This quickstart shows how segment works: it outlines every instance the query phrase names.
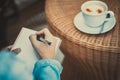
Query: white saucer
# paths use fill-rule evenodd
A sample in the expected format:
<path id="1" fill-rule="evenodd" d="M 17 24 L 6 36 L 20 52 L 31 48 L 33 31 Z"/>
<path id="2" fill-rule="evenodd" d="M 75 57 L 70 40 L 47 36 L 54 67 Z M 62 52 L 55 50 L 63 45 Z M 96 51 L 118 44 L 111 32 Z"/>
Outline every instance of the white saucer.
<path id="1" fill-rule="evenodd" d="M 77 29 L 85 33 L 90 34 L 99 34 L 107 32 L 111 30 L 115 25 L 116 21 L 115 17 L 110 18 L 110 20 L 104 24 L 104 27 L 102 31 L 101 30 L 101 26 L 100 26 L 96 28 L 87 26 L 84 22 L 84 20 L 81 12 L 77 14 L 74 19 L 74 24 Z"/>

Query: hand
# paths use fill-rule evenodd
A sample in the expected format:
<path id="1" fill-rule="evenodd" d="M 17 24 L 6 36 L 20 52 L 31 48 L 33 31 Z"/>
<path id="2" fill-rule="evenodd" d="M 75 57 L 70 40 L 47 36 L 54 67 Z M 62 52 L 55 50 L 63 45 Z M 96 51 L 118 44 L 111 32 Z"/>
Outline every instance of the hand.
<path id="1" fill-rule="evenodd" d="M 42 29 L 44 30 L 39 31 L 35 34 L 30 36 L 30 40 L 33 46 L 40 56 L 42 58 L 55 58 L 55 50 L 57 39 L 51 34 L 47 28 Z M 37 40 L 37 35 L 42 35 L 40 34 L 45 34 L 45 39 L 53 43 L 50 45 L 48 45 L 42 42 Z"/>
<path id="2" fill-rule="evenodd" d="M 7 50 L 12 52 L 16 54 L 18 54 L 22 51 L 20 50 L 22 49 L 18 48 L 11 50 L 13 46 L 11 45 L 10 45 L 6 47 L 1 50 Z"/>

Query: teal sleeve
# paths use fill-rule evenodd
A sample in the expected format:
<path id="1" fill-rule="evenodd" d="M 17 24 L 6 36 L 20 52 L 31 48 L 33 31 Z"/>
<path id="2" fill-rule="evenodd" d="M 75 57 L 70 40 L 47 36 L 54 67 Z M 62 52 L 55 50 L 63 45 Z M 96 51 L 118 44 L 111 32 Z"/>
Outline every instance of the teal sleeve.
<path id="1" fill-rule="evenodd" d="M 62 71 L 62 67 L 60 63 L 57 61 L 53 59 L 43 59 L 38 61 L 37 61 L 34 68 L 33 72 L 34 78 L 36 80 L 60 80 L 60 75 Z"/>

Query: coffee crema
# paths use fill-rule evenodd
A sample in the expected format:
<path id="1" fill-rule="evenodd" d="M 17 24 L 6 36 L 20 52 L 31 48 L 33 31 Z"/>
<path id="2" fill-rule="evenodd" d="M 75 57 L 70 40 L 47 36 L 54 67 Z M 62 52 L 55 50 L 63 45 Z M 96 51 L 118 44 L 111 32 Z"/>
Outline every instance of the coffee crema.
<path id="1" fill-rule="evenodd" d="M 84 8 L 85 10 L 84 11 L 89 14 L 94 14 L 92 15 L 96 14 L 94 15 L 98 14 L 102 14 L 100 13 L 104 12 L 104 10 L 102 6 L 98 5 L 88 5 Z"/>

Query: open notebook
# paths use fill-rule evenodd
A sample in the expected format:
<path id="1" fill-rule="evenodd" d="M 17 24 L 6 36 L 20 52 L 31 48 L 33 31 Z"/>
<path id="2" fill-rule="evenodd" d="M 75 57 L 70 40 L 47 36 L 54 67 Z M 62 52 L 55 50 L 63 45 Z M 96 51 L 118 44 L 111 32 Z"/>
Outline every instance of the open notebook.
<path id="1" fill-rule="evenodd" d="M 38 54 L 36 52 L 32 46 L 31 41 L 30 43 L 29 37 L 31 34 L 35 34 L 36 31 L 26 28 L 23 27 L 20 32 L 15 42 L 14 42 L 12 50 L 16 48 L 21 48 L 21 52 L 16 56 L 25 62 L 25 63 L 31 71 L 33 70 L 35 62 L 39 60 L 37 59 L 40 59 Z M 62 54 L 60 54 L 59 45 L 60 47 L 61 40 L 57 37 L 56 36 L 57 40 L 56 52 L 57 54 L 56 55 L 56 59 L 61 62 L 62 62 L 64 55 Z"/>

